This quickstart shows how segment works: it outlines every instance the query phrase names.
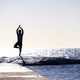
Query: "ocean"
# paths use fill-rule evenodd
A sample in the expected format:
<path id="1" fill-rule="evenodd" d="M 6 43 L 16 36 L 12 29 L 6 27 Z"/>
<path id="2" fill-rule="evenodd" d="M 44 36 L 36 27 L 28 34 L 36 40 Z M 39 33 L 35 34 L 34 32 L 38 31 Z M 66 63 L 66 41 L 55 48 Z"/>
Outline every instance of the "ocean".
<path id="1" fill-rule="evenodd" d="M 73 64 L 67 65 L 69 64 L 65 65 L 50 65 L 44 66 L 46 65 L 40 66 L 24 66 L 26 67 L 33 70 L 34 71 L 50 79 L 51 80 L 80 80 L 80 64 Z"/>
<path id="2" fill-rule="evenodd" d="M 6 54 L 8 54 L 7 56 L 5 55 L 0 57 L 0 63 L 16 63 L 33 70 L 34 71 L 50 79 L 51 80 L 80 80 L 80 48 L 63 48 L 59 49 L 27 49 L 23 50 L 21 54 L 22 58 L 19 56 L 18 55 L 19 52 L 18 49 L 14 49 L 14 50 L 9 49 L 8 53 L 6 50 Z M 24 66 L 23 63 L 23 59 L 26 64 Z M 9 54 L 11 55 L 13 56 L 9 56 Z M 3 49 L 1 52 L 2 54 Z"/>

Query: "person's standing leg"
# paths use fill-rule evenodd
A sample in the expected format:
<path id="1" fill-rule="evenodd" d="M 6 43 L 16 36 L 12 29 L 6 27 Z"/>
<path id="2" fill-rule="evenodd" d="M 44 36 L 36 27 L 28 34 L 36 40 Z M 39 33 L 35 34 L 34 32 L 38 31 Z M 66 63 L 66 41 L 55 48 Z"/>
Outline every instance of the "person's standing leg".
<path id="1" fill-rule="evenodd" d="M 22 46 L 22 42 L 20 42 L 19 45 L 19 56 L 21 56 Z"/>
<path id="2" fill-rule="evenodd" d="M 21 56 L 21 54 L 22 48 L 20 46 L 19 51 L 19 56 Z"/>

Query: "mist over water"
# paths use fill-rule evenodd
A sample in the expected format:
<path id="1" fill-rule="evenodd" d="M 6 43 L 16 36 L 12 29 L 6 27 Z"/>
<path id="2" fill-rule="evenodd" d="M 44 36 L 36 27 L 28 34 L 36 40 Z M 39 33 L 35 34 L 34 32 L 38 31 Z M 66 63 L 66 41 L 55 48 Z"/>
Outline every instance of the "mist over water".
<path id="1" fill-rule="evenodd" d="M 57 49 L 22 49 L 22 54 L 21 52 L 22 56 L 26 57 L 25 56 L 41 57 L 62 57 L 72 59 L 80 59 L 80 48 L 58 48 L 60 49 L 55 48 Z M 19 49 L 13 48 L 3 48 L 1 49 L 0 47 L 0 57 L 4 57 L 2 56 L 7 57 L 14 57 L 19 56 Z"/>

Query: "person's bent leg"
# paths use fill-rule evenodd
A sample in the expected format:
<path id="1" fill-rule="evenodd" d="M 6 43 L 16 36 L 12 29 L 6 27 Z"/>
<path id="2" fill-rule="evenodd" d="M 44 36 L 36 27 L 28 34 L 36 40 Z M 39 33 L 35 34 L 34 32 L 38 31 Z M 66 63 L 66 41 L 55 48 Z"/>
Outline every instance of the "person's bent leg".
<path id="1" fill-rule="evenodd" d="M 14 46 L 14 48 L 19 48 L 18 45 L 18 41 Z"/>

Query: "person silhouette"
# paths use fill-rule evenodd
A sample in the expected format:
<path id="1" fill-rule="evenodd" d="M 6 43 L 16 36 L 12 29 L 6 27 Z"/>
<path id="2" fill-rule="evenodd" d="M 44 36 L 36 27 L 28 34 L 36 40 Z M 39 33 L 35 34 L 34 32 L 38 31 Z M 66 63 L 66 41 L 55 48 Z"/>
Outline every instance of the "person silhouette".
<path id="1" fill-rule="evenodd" d="M 19 56 L 21 56 L 22 46 L 22 42 L 24 31 L 20 26 L 20 24 L 16 31 L 17 35 L 17 40 L 18 40 L 17 42 L 14 46 L 14 48 L 19 48 Z"/>

